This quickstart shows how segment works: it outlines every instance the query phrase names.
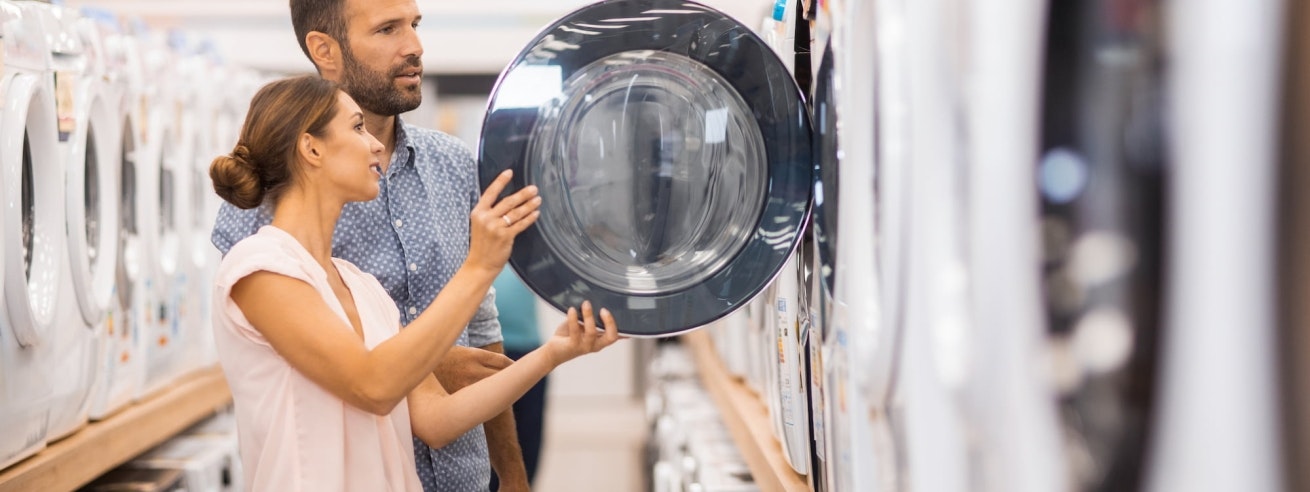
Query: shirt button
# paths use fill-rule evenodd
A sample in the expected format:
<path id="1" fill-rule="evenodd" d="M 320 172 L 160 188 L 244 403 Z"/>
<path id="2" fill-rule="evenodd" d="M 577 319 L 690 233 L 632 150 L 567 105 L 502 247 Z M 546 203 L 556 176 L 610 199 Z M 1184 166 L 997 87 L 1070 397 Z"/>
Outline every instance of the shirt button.
<path id="1" fill-rule="evenodd" d="M 416 263 L 410 263 L 408 266 L 409 270 L 411 271 L 415 271 L 417 270 L 417 266 Z"/>
<path id="2" fill-rule="evenodd" d="M 417 313 L 417 309 L 414 307 L 412 306 L 408 308 L 408 313 L 411 315 L 413 315 Z"/>
<path id="3" fill-rule="evenodd" d="M 395 227 L 400 229 L 403 225 L 403 220 L 397 218 L 394 222 Z"/>

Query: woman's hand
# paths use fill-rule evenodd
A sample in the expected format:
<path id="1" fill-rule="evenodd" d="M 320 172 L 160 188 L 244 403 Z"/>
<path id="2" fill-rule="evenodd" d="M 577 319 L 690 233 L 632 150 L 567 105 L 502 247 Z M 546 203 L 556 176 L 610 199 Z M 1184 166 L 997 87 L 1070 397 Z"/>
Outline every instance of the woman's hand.
<path id="1" fill-rule="evenodd" d="M 511 251 L 514 238 L 536 221 L 540 213 L 538 209 L 541 203 L 536 186 L 529 186 L 499 201 L 494 202 L 512 178 L 512 172 L 506 169 L 487 188 L 470 214 L 470 248 L 467 260 L 469 264 L 499 272 L 508 260 Z"/>
<path id="2" fill-rule="evenodd" d="M 582 316 L 583 322 L 579 325 L 577 308 L 570 308 L 566 316 L 566 321 L 561 324 L 552 338 L 546 342 L 545 346 L 555 366 L 582 355 L 600 351 L 620 339 L 617 329 L 617 324 L 608 309 L 600 309 L 600 317 L 605 327 L 604 331 L 597 330 L 594 313 L 590 301 L 585 301 L 582 306 Z"/>

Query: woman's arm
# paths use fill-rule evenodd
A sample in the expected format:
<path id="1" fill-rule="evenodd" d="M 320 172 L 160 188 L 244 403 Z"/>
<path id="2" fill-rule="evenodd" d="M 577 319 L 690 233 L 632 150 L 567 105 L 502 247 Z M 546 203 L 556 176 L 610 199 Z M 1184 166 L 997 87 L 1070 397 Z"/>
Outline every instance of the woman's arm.
<path id="1" fill-rule="evenodd" d="M 250 323 L 289 364 L 320 386 L 352 405 L 379 415 L 388 413 L 432 372 L 467 324 L 507 259 L 513 238 L 536 220 L 539 203 L 535 187 L 529 187 L 490 206 L 509 179 L 507 172 L 490 185 L 471 215 L 472 238 L 469 257 L 425 311 L 397 335 L 368 350 L 350 326 L 332 311 L 319 292 L 304 281 L 266 271 L 256 272 L 241 279 L 233 286 L 230 296 Z M 505 214 L 521 219 L 508 226 L 502 218 Z"/>
<path id="2" fill-rule="evenodd" d="M 544 376 L 560 364 L 584 354 L 600 351 L 619 339 L 616 323 L 608 310 L 602 309 L 600 315 L 606 329 L 602 332 L 596 328 L 594 313 L 589 302 L 584 302 L 582 309 L 583 322 L 579 325 L 576 309 L 570 308 L 565 321 L 547 343 L 497 373 L 452 394 L 447 393 L 435 377 L 428 376 L 411 394 L 407 400 L 413 433 L 431 447 L 437 448 L 448 444 L 474 427 L 494 417 L 508 408 Z"/>

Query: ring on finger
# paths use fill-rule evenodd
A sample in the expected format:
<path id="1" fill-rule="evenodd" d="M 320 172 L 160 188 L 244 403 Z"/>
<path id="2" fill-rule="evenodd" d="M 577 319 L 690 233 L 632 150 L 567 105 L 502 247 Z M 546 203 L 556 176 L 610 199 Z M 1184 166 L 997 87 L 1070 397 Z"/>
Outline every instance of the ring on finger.
<path id="1" fill-rule="evenodd" d="M 512 220 L 508 217 L 507 213 L 506 215 L 502 215 L 502 218 L 505 222 L 507 226 L 512 226 Z"/>

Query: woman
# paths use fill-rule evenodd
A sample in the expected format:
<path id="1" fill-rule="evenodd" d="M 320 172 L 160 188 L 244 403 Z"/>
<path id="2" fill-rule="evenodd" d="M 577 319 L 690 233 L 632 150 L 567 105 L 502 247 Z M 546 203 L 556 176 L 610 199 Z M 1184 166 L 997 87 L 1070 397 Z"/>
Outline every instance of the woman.
<path id="1" fill-rule="evenodd" d="M 603 349 L 618 339 L 615 321 L 604 308 L 599 314 L 607 329 L 598 332 L 590 304 L 584 302 L 580 314 L 571 308 L 566 322 L 545 345 L 497 374 L 449 395 L 432 373 L 469 320 L 508 257 L 514 237 L 537 220 L 540 200 L 532 186 L 495 203 L 510 178 L 506 172 L 490 185 L 471 213 L 470 249 L 466 262 L 423 314 L 400 332 L 398 309 L 377 280 L 348 262 L 330 257 L 334 226 L 346 202 L 370 200 L 378 196 L 382 145 L 365 130 L 360 109 L 335 83 L 310 75 L 273 82 L 256 93 L 234 153 L 214 159 L 210 172 L 217 194 L 237 207 L 252 208 L 269 199 L 274 206 L 273 223 L 235 245 L 220 264 L 216 282 L 215 335 L 220 360 L 235 399 L 242 458 L 249 490 L 421 490 L 415 468 L 411 435 L 437 448 L 501 412 L 554 367 L 577 356 Z"/>

